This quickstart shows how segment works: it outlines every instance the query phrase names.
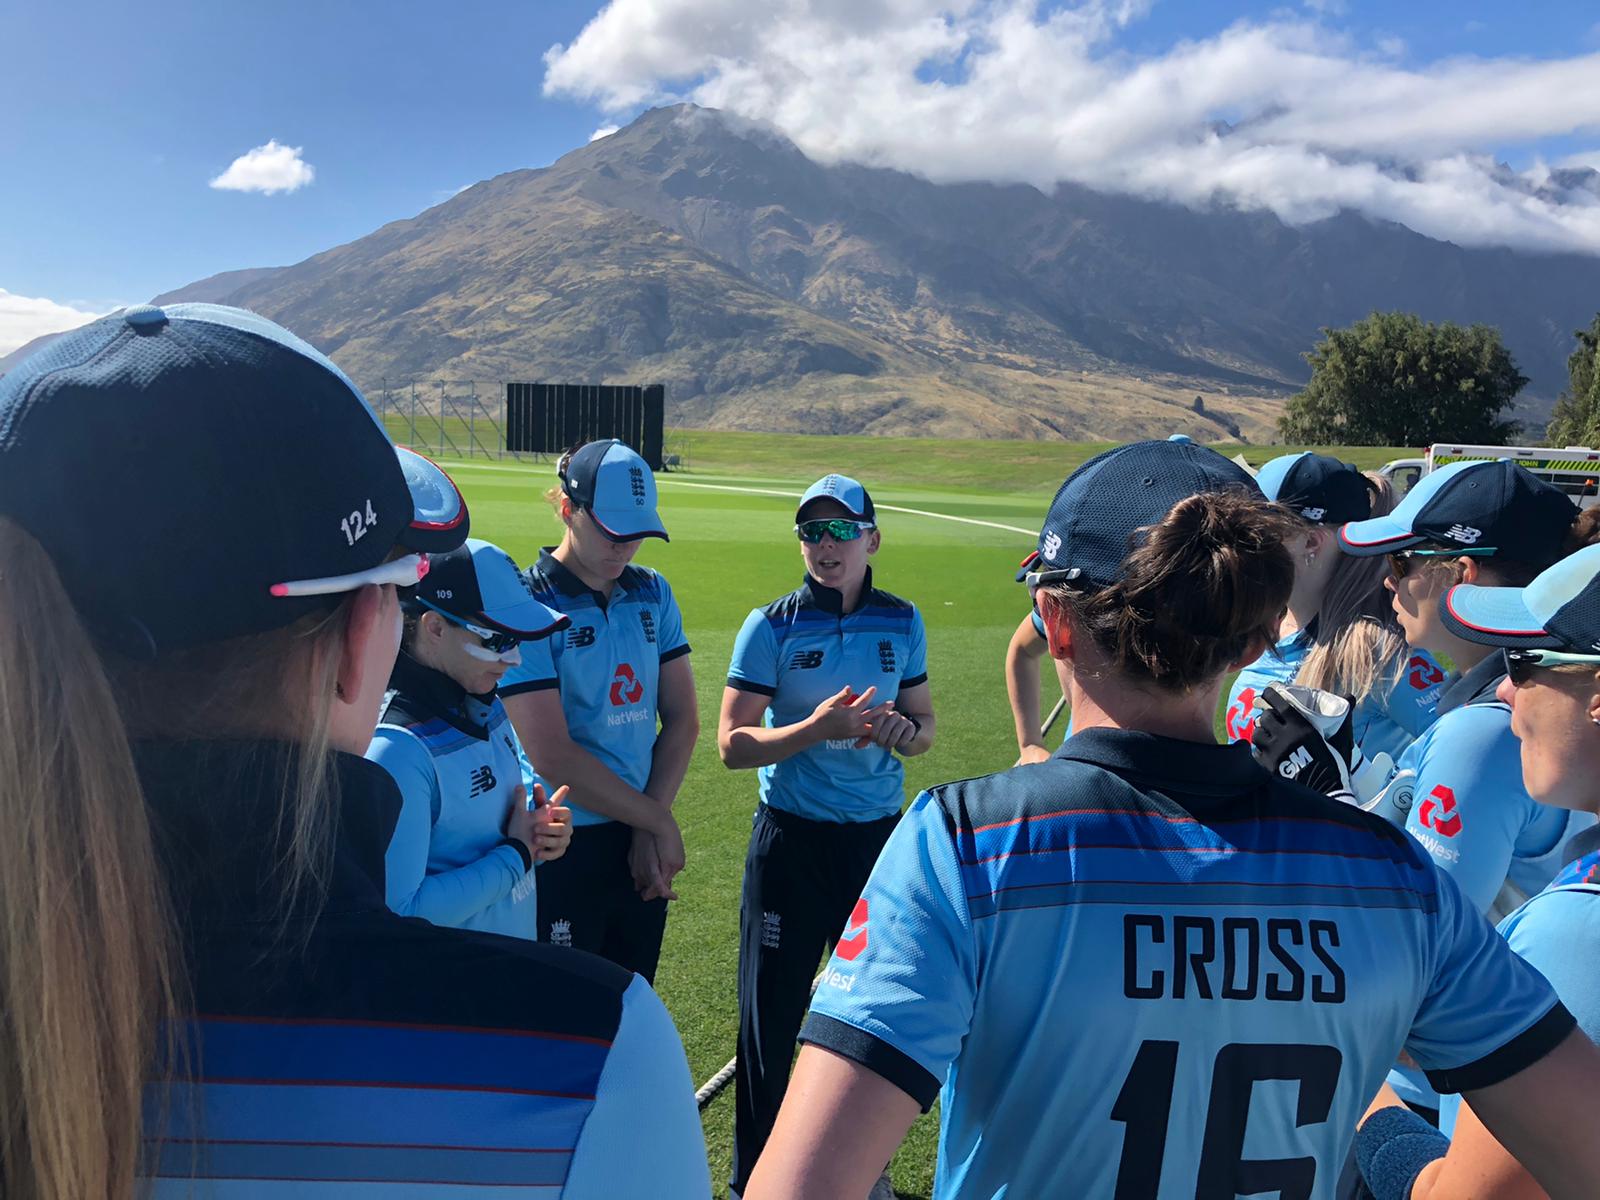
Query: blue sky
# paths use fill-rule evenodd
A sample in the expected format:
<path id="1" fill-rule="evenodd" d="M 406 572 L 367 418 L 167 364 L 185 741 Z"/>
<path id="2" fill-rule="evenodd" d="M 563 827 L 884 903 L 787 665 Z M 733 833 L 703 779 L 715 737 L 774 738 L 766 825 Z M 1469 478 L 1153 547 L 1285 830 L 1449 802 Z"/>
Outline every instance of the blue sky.
<path id="1" fill-rule="evenodd" d="M 973 149 L 947 143 L 935 104 L 950 103 L 1008 125 L 1008 109 L 1034 105 L 987 91 L 966 72 L 1000 37 L 997 11 L 1015 0 L 958 0 L 949 29 L 918 25 L 929 39 L 968 39 L 958 59 L 919 63 L 910 21 L 942 6 L 931 0 L 771 0 L 788 21 L 749 22 L 761 0 L 466 0 L 451 6 L 390 0 L 255 5 L 171 0 L 159 6 L 94 1 L 83 5 L 13 3 L 0 10 L 10 54 L 0 87 L 0 325 L 0 354 L 32 326 L 7 322 L 7 298 L 99 313 L 225 269 L 291 263 L 433 205 L 462 187 L 506 170 L 545 164 L 652 101 L 691 96 L 776 123 L 818 157 L 880 161 L 940 177 L 1065 178 L 1195 202 L 1172 177 L 1188 170 L 1154 149 L 1147 130 L 1132 152 L 1123 112 L 1109 134 L 1082 90 L 1040 99 L 1056 120 L 1042 167 L 1038 148 L 975 131 Z M 1513 7 L 1474 0 L 1276 4 L 1206 0 L 1077 0 L 1033 12 L 1035 52 L 1056 55 L 1084 79 L 1120 84 L 1129 114 L 1142 102 L 1141 66 L 1166 74 L 1160 90 L 1181 90 L 1217 70 L 1250 76 L 1250 53 L 1281 72 L 1286 55 L 1308 52 L 1440 92 L 1439 64 L 1567 60 L 1600 52 L 1600 8 L 1574 0 Z M 1600 104 L 1580 95 L 1581 129 L 1547 116 L 1525 128 L 1421 129 L 1394 143 L 1377 113 L 1353 131 L 1338 119 L 1337 68 L 1324 77 L 1322 106 L 1273 134 L 1272 145 L 1334 142 L 1358 158 L 1418 155 L 1449 163 L 1452 141 L 1520 168 L 1600 148 Z M 315 175 L 296 189 L 269 194 L 210 187 L 238 157 L 271 141 L 296 149 Z M 1318 197 L 1282 195 L 1278 179 L 1247 175 L 1211 155 L 1219 183 L 1296 220 L 1317 216 Z M 1422 223 L 1438 208 L 1436 198 L 1393 195 L 1367 174 L 1331 200 Z M 1199 113 L 1249 117 L 1266 103 L 1259 89 L 1244 88 L 1237 107 L 1210 90 L 1154 120 L 1181 124 Z M 1046 26 L 1059 11 L 1088 12 L 1097 30 L 1063 50 Z M 846 41 L 888 71 L 904 50 L 905 77 L 880 80 L 833 54 Z M 1098 157 L 1076 157 L 1058 147 L 1084 122 L 1107 139 Z M 1493 213 L 1439 216 L 1443 236 L 1491 225 Z M 1553 224 L 1510 240 L 1587 236 Z M 1534 78 L 1522 85 L 1530 101 L 1560 82 Z M 568 46 L 547 87 L 546 50 Z M 1209 58 L 1190 68 L 1184 46 L 1208 48 Z M 916 134 L 923 104 L 931 136 Z"/>

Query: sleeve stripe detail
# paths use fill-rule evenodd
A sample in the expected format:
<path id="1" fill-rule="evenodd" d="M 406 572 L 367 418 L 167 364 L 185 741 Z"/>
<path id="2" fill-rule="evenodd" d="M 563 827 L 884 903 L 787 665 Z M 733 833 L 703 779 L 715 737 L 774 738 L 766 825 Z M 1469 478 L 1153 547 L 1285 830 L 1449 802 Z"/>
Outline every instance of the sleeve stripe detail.
<path id="1" fill-rule="evenodd" d="M 929 677 L 926 671 L 913 677 L 900 680 L 899 689 L 902 691 L 919 686 L 927 682 Z"/>
<path id="2" fill-rule="evenodd" d="M 750 681 L 730 674 L 726 681 L 728 687 L 736 690 L 764 695 L 770 697 L 775 695 L 776 691 L 775 687 Z"/>
<path id="3" fill-rule="evenodd" d="M 688 654 L 691 652 L 691 646 L 686 642 L 673 649 L 660 654 L 658 662 L 665 663 Z"/>
<path id="4" fill-rule="evenodd" d="M 824 1014 L 811 1012 L 799 1036 L 799 1041 L 824 1047 L 867 1068 L 915 1099 L 923 1112 L 928 1112 L 939 1093 L 940 1081 L 908 1055 L 868 1032 Z"/>
<path id="5" fill-rule="evenodd" d="M 498 689 L 498 695 L 502 698 L 540 691 L 558 689 L 560 683 L 556 678 L 544 680 L 525 681 L 503 686 Z"/>
<path id="6" fill-rule="evenodd" d="M 1573 1015 L 1558 1001 L 1535 1023 L 1501 1047 L 1475 1062 L 1457 1068 L 1425 1072 L 1430 1083 L 1440 1094 L 1464 1092 L 1486 1087 L 1502 1082 L 1543 1058 L 1568 1036 L 1576 1024 Z"/>

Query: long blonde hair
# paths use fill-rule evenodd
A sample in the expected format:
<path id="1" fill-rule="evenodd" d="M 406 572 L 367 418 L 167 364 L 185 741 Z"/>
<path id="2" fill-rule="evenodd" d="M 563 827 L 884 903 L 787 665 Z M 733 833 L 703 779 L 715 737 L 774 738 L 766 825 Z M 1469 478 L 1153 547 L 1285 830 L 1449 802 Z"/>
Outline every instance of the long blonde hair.
<path id="1" fill-rule="evenodd" d="M 1357 557 L 1340 553 L 1317 614 L 1315 641 L 1296 675 L 1295 683 L 1361 698 L 1374 693 L 1387 693 L 1398 680 L 1406 664 L 1407 646 L 1383 584 L 1389 570 L 1386 557 Z M 1368 473 L 1373 517 L 1387 515 L 1394 507 L 1395 497 L 1388 479 Z"/>
<path id="2" fill-rule="evenodd" d="M 140 666 L 103 659 L 79 619 L 48 554 L 21 526 L 0 517 L 0 845 L 0 1192 L 11 1198 L 124 1200 L 134 1194 L 143 1148 L 146 1088 L 159 1061 L 169 1074 L 182 1073 L 183 1053 L 170 1018 L 187 1012 L 187 989 L 173 910 L 134 763 L 130 738 L 159 731 L 163 737 L 213 736 L 269 720 L 268 705 L 291 717 L 280 736 L 299 741 L 299 771 L 286 780 L 278 850 L 286 924 L 296 909 L 316 908 L 327 874 L 331 821 L 328 719 L 343 609 L 267 634 Z M 323 704 L 275 704 L 295 680 L 330 679 Z"/>

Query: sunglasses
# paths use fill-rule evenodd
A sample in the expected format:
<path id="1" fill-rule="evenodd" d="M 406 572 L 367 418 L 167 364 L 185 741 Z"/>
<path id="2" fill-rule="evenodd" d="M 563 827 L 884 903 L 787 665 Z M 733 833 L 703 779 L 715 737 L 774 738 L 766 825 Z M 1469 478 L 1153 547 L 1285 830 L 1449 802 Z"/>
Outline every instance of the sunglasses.
<path id="1" fill-rule="evenodd" d="M 795 529 L 800 539 L 809 544 L 819 544 L 825 536 L 830 537 L 837 542 L 852 541 L 860 538 L 867 532 L 875 529 L 875 523 L 845 519 L 828 519 L 807 521 L 796 525 Z"/>
<path id="2" fill-rule="evenodd" d="M 1600 667 L 1600 655 L 1576 654 L 1540 649 L 1506 649 L 1504 653 L 1506 672 L 1514 687 L 1522 687 L 1532 681 L 1534 671 L 1560 666 L 1581 664 Z"/>
<path id="3" fill-rule="evenodd" d="M 520 645 L 522 639 L 512 634 L 496 632 L 468 622 L 425 601 L 418 599 L 418 603 L 439 615 L 449 623 L 474 635 L 478 639 L 482 649 L 470 645 L 465 648 L 469 655 L 482 661 L 492 662 L 509 660 Z"/>
<path id="4" fill-rule="evenodd" d="M 1392 573 L 1397 579 L 1406 577 L 1411 569 L 1413 559 L 1424 559 L 1423 566 L 1427 561 L 1448 560 L 1466 556 L 1489 556 L 1497 552 L 1495 547 L 1477 547 L 1442 550 L 1412 549 L 1391 552 L 1387 556 Z"/>

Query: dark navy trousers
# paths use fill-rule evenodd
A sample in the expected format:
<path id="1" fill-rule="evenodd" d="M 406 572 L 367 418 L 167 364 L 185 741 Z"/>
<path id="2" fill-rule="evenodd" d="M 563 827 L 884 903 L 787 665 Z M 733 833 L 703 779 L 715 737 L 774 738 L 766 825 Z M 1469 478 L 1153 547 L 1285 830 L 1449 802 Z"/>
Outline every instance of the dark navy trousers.
<path id="1" fill-rule="evenodd" d="M 898 814 L 870 822 L 842 823 L 812 820 L 760 804 L 755 817 L 744 870 L 740 919 L 738 1064 L 735 1076 L 735 1134 L 731 1186 L 742 1193 L 773 1127 L 786 1090 L 798 1034 L 809 1003 L 810 986 L 823 955 L 840 936 L 882 848 L 900 818 Z"/>
<path id="2" fill-rule="evenodd" d="M 575 826 L 567 852 L 558 860 L 540 863 L 535 870 L 538 901 L 539 941 L 594 953 L 654 983 L 665 927 L 668 903 L 665 899 L 644 901 L 636 890 L 628 864 L 633 828 L 619 821 Z"/>

